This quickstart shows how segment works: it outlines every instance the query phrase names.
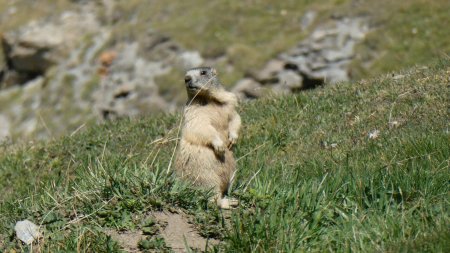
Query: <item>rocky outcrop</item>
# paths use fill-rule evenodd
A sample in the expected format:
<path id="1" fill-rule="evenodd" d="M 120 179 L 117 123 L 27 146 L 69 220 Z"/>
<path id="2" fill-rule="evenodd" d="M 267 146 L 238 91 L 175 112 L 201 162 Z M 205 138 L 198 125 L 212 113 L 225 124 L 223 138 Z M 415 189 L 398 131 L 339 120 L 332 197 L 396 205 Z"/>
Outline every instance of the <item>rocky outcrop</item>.
<path id="1" fill-rule="evenodd" d="M 241 96 L 241 98 L 254 99 L 261 97 L 263 94 L 263 89 L 261 88 L 261 84 L 251 78 L 244 78 L 236 83 L 232 91 L 237 94 Z"/>
<path id="2" fill-rule="evenodd" d="M 269 61 L 261 70 L 250 74 L 250 78 L 245 79 L 237 83 L 234 90 L 240 97 L 250 99 L 257 98 L 265 92 L 259 92 L 255 93 L 255 90 L 268 90 L 277 93 L 288 93 L 310 88 L 327 83 L 334 83 L 349 80 L 350 76 L 349 64 L 355 56 L 355 47 L 364 37 L 369 30 L 368 22 L 365 18 L 355 17 L 357 18 L 338 18 L 316 28 L 309 37 L 290 50 L 281 54 L 274 60 Z M 308 16 L 305 26 L 312 22 Z"/>
<path id="3" fill-rule="evenodd" d="M 3 51 L 6 63 L 4 69 L 5 74 L 3 80 L 4 86 L 9 86 L 17 84 L 23 84 L 36 77 L 44 75 L 49 68 L 67 57 L 72 49 L 85 39 L 85 38 L 99 29 L 99 24 L 94 13 L 86 8 L 79 12 L 68 11 L 56 18 L 51 22 L 43 21 L 32 22 L 18 30 L 5 33 L 1 37 Z"/>
<path id="4" fill-rule="evenodd" d="M 173 112 L 177 107 L 174 101 L 168 101 L 163 98 L 155 81 L 156 77 L 169 73 L 173 68 L 182 69 L 187 69 L 200 66 L 204 61 L 198 52 L 194 51 L 187 51 L 168 37 L 149 29 L 146 36 L 140 44 L 133 42 L 120 43 L 113 48 L 114 52 L 119 52 L 110 65 L 102 78 L 99 89 L 94 95 L 94 100 L 96 111 L 100 118 L 107 120 L 125 117 L 134 117 L 159 112 Z"/>
<path id="5" fill-rule="evenodd" d="M 103 22 L 98 19 L 98 2 L 82 1 L 76 8 L 56 16 L 33 22 L 15 31 L 8 32 L 2 35 L 2 50 L 0 50 L 0 141 L 10 138 L 14 141 L 16 137 L 44 139 L 76 130 L 88 123 L 104 120 L 112 120 L 123 117 L 134 117 L 160 112 L 172 112 L 180 107 L 175 101 L 171 101 L 166 92 L 173 87 L 164 87 L 156 83 L 157 77 L 179 70 L 187 69 L 205 64 L 225 66 L 226 71 L 233 72 L 233 67 L 225 54 L 217 58 L 203 59 L 199 52 L 187 50 L 170 38 L 150 28 L 140 34 L 137 41 L 129 40 L 125 34 L 122 38 L 112 38 L 114 21 L 104 21 L 114 18 L 114 1 L 105 0 L 101 2 L 107 10 Z M 367 31 L 366 21 L 362 18 L 339 18 L 316 28 L 309 37 L 290 50 L 269 61 L 262 69 L 251 73 L 234 86 L 233 91 L 243 98 L 252 99 L 261 97 L 268 93 L 284 94 L 295 92 L 318 85 L 346 80 L 350 77 L 348 65 L 354 55 L 354 47 Z M 301 29 L 305 30 L 314 23 L 315 13 L 309 11 L 300 22 Z"/>
<path id="6" fill-rule="evenodd" d="M 95 107 L 97 112 L 102 119 L 114 119 L 127 116 L 131 117 L 148 114 L 154 112 L 173 110 L 174 105 L 167 102 L 159 96 L 158 88 L 154 81 L 155 76 L 166 74 L 170 69 L 167 65 L 157 61 L 152 62 L 138 56 L 139 46 L 136 42 L 124 45 L 117 57 L 112 63 L 107 72 L 102 78 L 99 89 L 94 95 Z"/>
<path id="7" fill-rule="evenodd" d="M 311 34 L 309 38 L 301 43 L 295 48 L 280 56 L 280 58 L 286 62 L 286 68 L 292 69 L 296 71 L 308 80 L 316 80 L 321 83 L 335 83 L 341 81 L 346 81 L 350 79 L 348 65 L 355 55 L 355 47 L 358 42 L 362 40 L 369 29 L 367 22 L 364 18 L 343 18 L 335 20 L 330 24 L 320 26 Z M 308 82 L 303 84 L 308 86 Z"/>
<path id="8" fill-rule="evenodd" d="M 4 38 L 5 63 L 1 69 L 3 88 L 0 92 L 0 140 L 32 137 L 39 139 L 45 139 L 75 130 L 90 122 L 151 114 L 157 112 L 170 112 L 177 108 L 174 102 L 165 100 L 161 95 L 155 81 L 155 77 L 166 74 L 174 68 L 180 69 L 194 67 L 203 63 L 203 59 L 198 52 L 185 50 L 170 38 L 150 29 L 140 37 L 140 43 L 123 40 L 111 40 L 111 27 L 98 21 L 95 14 L 87 8 L 91 5 L 87 3 L 79 9 L 64 13 L 60 16 L 47 18 L 46 21 L 38 21 L 25 26 L 17 31 L 7 33 Z"/>

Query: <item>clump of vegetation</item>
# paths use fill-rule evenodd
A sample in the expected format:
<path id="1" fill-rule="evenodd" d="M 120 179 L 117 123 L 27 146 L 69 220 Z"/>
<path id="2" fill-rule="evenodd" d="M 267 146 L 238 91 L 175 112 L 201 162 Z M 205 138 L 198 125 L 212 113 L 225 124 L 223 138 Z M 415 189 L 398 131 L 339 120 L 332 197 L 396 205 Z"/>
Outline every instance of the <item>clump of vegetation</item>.
<path id="1" fill-rule="evenodd" d="M 14 222 L 27 218 L 44 228 L 44 239 L 34 246 L 46 251 L 95 250 L 99 252 L 118 252 L 121 246 L 105 233 L 106 229 L 126 230 L 145 229 L 145 233 L 154 234 L 153 223 L 145 220 L 149 212 L 165 210 L 180 209 L 191 215 L 201 235 L 221 239 L 220 243 L 210 249 L 228 252 L 292 252 L 300 250 L 323 251 L 418 251 L 445 252 L 449 250 L 449 165 L 450 149 L 448 143 L 448 78 L 449 60 L 441 60 L 438 64 L 425 68 L 418 68 L 355 83 L 343 83 L 285 97 L 269 98 L 244 104 L 241 109 L 244 126 L 236 151 L 239 169 L 230 194 L 240 199 L 241 206 L 229 214 L 223 213 L 208 202 L 211 192 L 200 190 L 181 182 L 172 175 L 170 165 L 177 138 L 180 115 L 170 115 L 134 120 L 123 120 L 93 127 L 46 144 L 29 145 L 0 155 L 0 186 L 3 190 L 0 200 L 0 248 L 26 251 L 30 248 L 18 242 L 13 233 Z M 140 245 L 142 249 L 167 249 L 164 240 L 146 234 Z"/>

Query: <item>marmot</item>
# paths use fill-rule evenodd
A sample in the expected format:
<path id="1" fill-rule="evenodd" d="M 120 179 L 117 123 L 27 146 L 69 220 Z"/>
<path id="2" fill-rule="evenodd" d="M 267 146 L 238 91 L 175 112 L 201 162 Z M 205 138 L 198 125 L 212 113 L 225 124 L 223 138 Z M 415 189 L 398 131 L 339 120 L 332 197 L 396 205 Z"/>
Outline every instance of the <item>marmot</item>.
<path id="1" fill-rule="evenodd" d="M 236 167 L 236 163 L 231 148 L 236 143 L 241 123 L 241 119 L 236 110 L 238 102 L 237 97 L 232 93 L 225 90 L 218 79 L 216 69 L 208 67 L 192 68 L 186 72 L 185 81 L 188 97 L 188 101 L 184 110 L 184 119 L 181 136 L 175 163 L 175 171 L 181 178 L 189 180 L 195 185 L 212 189 L 216 192 L 215 200 L 220 208 L 227 209 L 237 205 L 238 201 L 234 199 L 230 199 L 225 197 L 232 179 Z"/>

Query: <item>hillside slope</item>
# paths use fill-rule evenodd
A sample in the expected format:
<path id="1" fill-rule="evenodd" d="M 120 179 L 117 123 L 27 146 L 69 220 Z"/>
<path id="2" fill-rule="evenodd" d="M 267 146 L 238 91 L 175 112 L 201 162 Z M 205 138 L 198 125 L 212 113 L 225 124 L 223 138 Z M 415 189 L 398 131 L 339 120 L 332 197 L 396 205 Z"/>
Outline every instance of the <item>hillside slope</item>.
<path id="1" fill-rule="evenodd" d="M 163 111 L 173 111 L 183 103 L 185 96 L 179 81 L 183 79 L 184 69 L 201 65 L 209 65 L 217 68 L 224 85 L 235 88 L 235 92 L 253 98 L 264 96 L 266 89 L 282 93 L 294 93 L 326 81 L 367 78 L 413 66 L 430 64 L 434 60 L 450 53 L 450 39 L 447 27 L 450 4 L 449 0 L 367 1 L 354 0 L 286 1 L 260 0 L 255 1 L 197 0 L 188 3 L 159 0 L 144 1 L 134 0 L 125 1 L 107 0 L 98 1 L 48 0 L 33 1 L 25 0 L 0 0 L 0 142 L 19 143 L 34 140 L 46 140 L 64 135 L 106 119 L 141 116 Z"/>
<path id="2" fill-rule="evenodd" d="M 170 245 L 160 234 L 164 226 L 148 220 L 149 215 L 161 211 L 181 213 L 194 223 L 200 235 L 214 239 L 208 248 L 228 252 L 293 252 L 301 249 L 311 251 L 420 251 L 443 252 L 450 250 L 449 158 L 450 154 L 448 112 L 450 61 L 444 58 L 431 67 L 414 68 L 405 71 L 355 83 L 343 83 L 289 96 L 265 99 L 243 104 L 240 109 L 244 125 L 236 151 L 239 169 L 230 194 L 241 200 L 241 207 L 230 212 L 223 212 L 208 204 L 210 193 L 195 189 L 175 179 L 171 172 L 170 163 L 177 137 L 180 115 L 159 116 L 137 120 L 123 120 L 93 127 L 45 144 L 30 144 L 17 150 L 4 149 L 0 155 L 0 248 L 28 251 L 29 247 L 21 245 L 15 237 L 13 228 L 16 221 L 26 219 L 42 225 L 45 237 L 32 247 L 47 251 L 113 252 L 130 249 L 111 235 L 111 231 L 138 234 L 142 237 L 139 246 L 141 250 L 167 250 Z"/>

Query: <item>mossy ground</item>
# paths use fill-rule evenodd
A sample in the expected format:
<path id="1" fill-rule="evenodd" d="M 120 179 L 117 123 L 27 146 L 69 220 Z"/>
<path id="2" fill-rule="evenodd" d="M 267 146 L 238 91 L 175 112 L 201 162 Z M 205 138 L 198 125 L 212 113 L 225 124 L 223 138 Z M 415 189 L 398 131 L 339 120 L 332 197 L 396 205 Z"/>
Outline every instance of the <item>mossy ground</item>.
<path id="1" fill-rule="evenodd" d="M 2 190 L 0 209 L 0 248 L 28 251 L 29 247 L 21 245 L 14 236 L 13 227 L 16 221 L 26 218 L 44 226 L 44 238 L 34 247 L 46 252 L 64 251 L 99 252 L 118 252 L 121 246 L 104 233 L 106 229 L 123 230 L 145 229 L 144 218 L 151 211 L 181 209 L 190 214 L 202 235 L 219 239 L 223 242 L 208 250 L 229 252 L 368 251 L 410 251 L 447 252 L 450 248 L 449 158 L 450 154 L 448 112 L 450 60 L 444 59 L 427 68 L 415 68 L 377 78 L 350 83 L 343 83 L 284 97 L 269 98 L 242 104 L 240 111 L 244 124 L 236 152 L 239 170 L 230 192 L 232 196 L 240 199 L 241 206 L 226 215 L 208 203 L 209 192 L 193 188 L 177 180 L 172 174 L 170 163 L 177 138 L 180 115 L 164 115 L 136 120 L 122 120 L 92 127 L 46 144 L 26 145 L 14 151 L 3 151 L 0 156 L 0 186 Z M 376 130 L 380 131 L 377 138 L 368 138 Z"/>

